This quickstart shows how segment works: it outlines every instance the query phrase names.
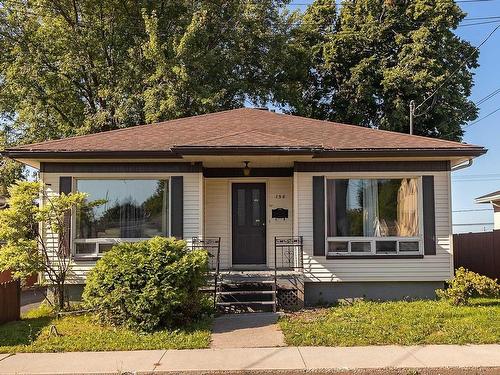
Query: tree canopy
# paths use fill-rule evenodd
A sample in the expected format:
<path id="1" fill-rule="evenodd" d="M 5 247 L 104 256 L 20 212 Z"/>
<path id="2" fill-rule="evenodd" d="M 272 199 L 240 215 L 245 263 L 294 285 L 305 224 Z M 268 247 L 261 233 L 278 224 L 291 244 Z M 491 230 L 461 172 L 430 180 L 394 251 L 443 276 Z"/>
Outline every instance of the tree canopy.
<path id="1" fill-rule="evenodd" d="M 465 15 L 453 0 L 344 0 L 340 6 L 331 0 L 316 0 L 302 13 L 286 11 L 287 0 L 226 0 L 204 1 L 180 0 L 2 0 L 0 6 L 0 125 L 9 144 L 34 142 L 74 135 L 91 133 L 243 106 L 248 103 L 263 104 L 273 103 L 292 113 L 318 118 L 404 132 L 408 132 L 409 100 L 420 102 L 447 79 L 445 84 L 421 110 L 415 122 L 415 134 L 459 140 L 462 135 L 461 125 L 477 117 L 477 108 L 468 98 L 473 83 L 472 69 L 477 67 L 477 52 L 469 43 L 459 38 L 453 31 Z"/>
<path id="2" fill-rule="evenodd" d="M 414 99 L 417 105 L 429 96 L 444 83 L 432 98 L 419 108 L 415 122 L 415 134 L 459 141 L 463 134 L 461 126 L 477 117 L 477 107 L 468 99 L 473 83 L 472 69 L 478 66 L 478 52 L 473 46 L 458 37 L 453 31 L 466 15 L 453 0 L 344 0 L 338 13 L 335 2 L 327 0 L 316 0 L 306 11 L 296 32 L 297 36 L 289 48 L 309 52 L 304 54 L 307 60 L 300 84 L 288 88 L 290 93 L 282 98 L 284 103 L 289 98 L 293 113 L 318 118 L 407 133 L 409 129 L 409 102 Z"/>

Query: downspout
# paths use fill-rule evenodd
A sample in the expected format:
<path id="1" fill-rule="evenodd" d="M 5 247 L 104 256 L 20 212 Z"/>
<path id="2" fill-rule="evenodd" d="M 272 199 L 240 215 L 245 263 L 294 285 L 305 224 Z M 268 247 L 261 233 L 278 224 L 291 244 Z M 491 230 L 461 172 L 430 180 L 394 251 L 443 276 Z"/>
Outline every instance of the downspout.
<path id="1" fill-rule="evenodd" d="M 464 163 L 463 163 L 451 168 L 451 171 L 455 171 L 467 168 L 473 165 L 473 159 L 468 159 L 468 161 Z"/>

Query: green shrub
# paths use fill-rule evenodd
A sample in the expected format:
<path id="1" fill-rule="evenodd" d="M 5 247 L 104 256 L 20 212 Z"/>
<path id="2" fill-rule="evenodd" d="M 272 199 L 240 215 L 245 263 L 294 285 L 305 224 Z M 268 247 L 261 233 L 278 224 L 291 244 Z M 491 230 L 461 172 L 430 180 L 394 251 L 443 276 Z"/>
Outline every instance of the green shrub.
<path id="1" fill-rule="evenodd" d="M 462 267 L 456 270 L 455 277 L 447 282 L 447 288 L 435 290 L 438 297 L 450 300 L 455 305 L 463 305 L 468 304 L 469 299 L 472 297 L 496 297 L 500 296 L 500 286 L 497 282 L 497 279 L 492 279 L 467 270 Z"/>
<path id="2" fill-rule="evenodd" d="M 203 250 L 188 251 L 185 241 L 179 241 L 172 238 L 156 237 L 150 240 L 136 243 L 124 243 L 116 245 L 99 260 L 88 276 L 83 295 L 85 305 L 95 310 L 99 318 L 105 323 L 125 326 L 144 331 L 150 331 L 164 327 L 177 327 L 191 322 L 202 316 L 205 306 L 204 297 L 198 289 L 205 284 L 208 267 L 208 253 Z"/>

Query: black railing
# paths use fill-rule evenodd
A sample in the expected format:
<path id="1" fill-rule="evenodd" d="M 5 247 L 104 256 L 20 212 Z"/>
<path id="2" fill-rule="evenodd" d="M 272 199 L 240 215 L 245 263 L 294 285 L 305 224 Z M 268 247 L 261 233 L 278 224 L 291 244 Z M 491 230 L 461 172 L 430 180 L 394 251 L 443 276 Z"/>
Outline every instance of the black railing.
<path id="1" fill-rule="evenodd" d="M 277 285 L 278 273 L 281 271 L 286 271 L 301 272 L 303 268 L 303 236 L 276 236 L 274 239 L 274 263 L 266 270 L 274 273 L 274 291 L 277 291 Z M 221 237 L 192 237 L 191 246 L 192 250 L 199 249 L 204 249 L 210 253 L 209 264 L 214 283 L 213 285 L 214 307 L 216 309 L 220 285 L 220 261 L 221 241 Z M 276 303 L 272 309 L 276 310 Z"/>
<path id="2" fill-rule="evenodd" d="M 203 238 L 197 237 L 192 238 L 191 246 L 193 250 L 198 249 L 202 249 L 206 250 L 209 254 L 209 264 L 210 270 L 214 271 L 214 290 L 213 294 L 214 304 L 214 308 L 216 308 L 218 287 L 219 274 L 220 270 L 220 251 L 221 237 L 207 237 Z"/>
<path id="3" fill-rule="evenodd" d="M 191 246 L 193 250 L 198 249 L 203 249 L 209 251 L 209 266 L 211 270 L 217 270 L 220 265 L 220 249 L 221 237 L 204 237 L 206 238 L 198 237 L 193 237 L 192 240 Z"/>
<path id="4" fill-rule="evenodd" d="M 274 264 L 276 270 L 299 270 L 303 268 L 303 236 L 276 236 L 274 246 Z"/>

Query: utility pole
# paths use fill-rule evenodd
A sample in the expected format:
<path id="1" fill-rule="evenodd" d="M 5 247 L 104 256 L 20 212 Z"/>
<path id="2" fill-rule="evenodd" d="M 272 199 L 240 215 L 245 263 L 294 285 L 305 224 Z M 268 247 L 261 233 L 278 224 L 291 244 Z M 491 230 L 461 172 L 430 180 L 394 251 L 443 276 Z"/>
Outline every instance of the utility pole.
<path id="1" fill-rule="evenodd" d="M 413 121 L 415 110 L 415 104 L 414 100 L 411 100 L 410 103 L 409 108 L 410 106 L 410 125 L 409 134 L 412 135 L 413 133 Z"/>

